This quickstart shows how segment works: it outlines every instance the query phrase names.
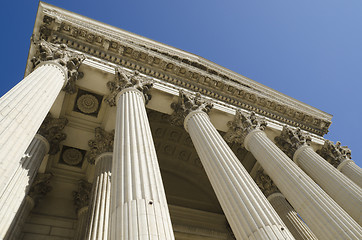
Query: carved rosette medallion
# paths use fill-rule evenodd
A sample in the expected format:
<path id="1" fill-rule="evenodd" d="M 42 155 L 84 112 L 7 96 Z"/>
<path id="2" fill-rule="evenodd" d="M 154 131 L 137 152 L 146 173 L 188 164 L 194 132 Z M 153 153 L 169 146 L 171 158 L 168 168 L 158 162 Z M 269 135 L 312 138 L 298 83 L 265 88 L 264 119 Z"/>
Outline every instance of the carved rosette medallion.
<path id="1" fill-rule="evenodd" d="M 294 154 L 297 149 L 303 146 L 309 146 L 311 141 L 311 137 L 308 133 L 304 133 L 299 127 L 294 130 L 288 126 L 284 126 L 280 136 L 275 137 L 275 141 L 277 146 L 290 158 L 293 159 Z"/>
<path id="2" fill-rule="evenodd" d="M 38 173 L 34 180 L 33 184 L 31 186 L 28 194 L 34 201 L 36 204 L 40 199 L 44 198 L 46 194 L 52 190 L 52 188 L 50 185 L 50 181 L 53 175 L 50 173 Z"/>
<path id="3" fill-rule="evenodd" d="M 341 144 L 338 140 L 335 145 L 332 141 L 326 140 L 323 146 L 320 150 L 317 150 L 317 153 L 335 167 L 337 168 L 343 161 L 347 159 L 351 159 L 351 150 L 346 146 L 341 146 Z"/>
<path id="4" fill-rule="evenodd" d="M 94 96 L 90 94 L 85 94 L 81 96 L 80 96 L 77 101 L 77 106 L 80 111 L 84 113 L 89 114 L 93 113 L 97 111 L 99 106 L 99 102 L 97 98 Z"/>
<path id="5" fill-rule="evenodd" d="M 119 92 L 125 89 L 129 88 L 133 88 L 139 90 L 143 94 L 146 105 L 151 98 L 151 96 L 148 92 L 153 85 L 153 81 L 151 78 L 147 78 L 140 75 L 138 71 L 134 71 L 132 74 L 118 67 L 115 70 L 115 77 L 116 77 L 115 81 L 110 81 L 106 84 L 111 93 L 105 98 L 105 102 L 106 102 L 111 106 L 116 106 L 117 99 L 116 98 Z"/>
<path id="6" fill-rule="evenodd" d="M 110 132 L 106 132 L 106 131 L 99 127 L 98 126 L 95 130 L 95 139 L 88 142 L 89 148 L 90 146 L 90 151 L 88 151 L 85 157 L 88 162 L 94 165 L 96 157 L 101 154 L 107 152 L 113 152 L 114 135 L 114 131 Z"/>
<path id="7" fill-rule="evenodd" d="M 68 122 L 69 121 L 65 118 L 52 118 L 50 114 L 48 114 L 38 131 L 38 135 L 39 134 L 46 138 L 50 146 L 49 154 L 53 155 L 57 153 L 60 149 L 60 145 L 59 147 L 60 142 L 66 139 L 66 134 L 62 132 L 62 131 Z"/>
<path id="8" fill-rule="evenodd" d="M 71 166 L 76 166 L 82 162 L 83 157 L 82 153 L 78 150 L 73 148 L 68 148 L 63 152 L 62 157 L 64 162 Z"/>
<path id="9" fill-rule="evenodd" d="M 263 170 L 259 170 L 257 173 L 255 181 L 258 186 L 266 197 L 269 197 L 271 194 L 280 192 L 276 185 L 274 183 L 268 175 L 263 172 Z"/>
<path id="10" fill-rule="evenodd" d="M 75 84 L 76 80 L 81 79 L 84 75 L 83 73 L 78 71 L 81 64 L 84 61 L 85 57 L 84 55 L 71 52 L 67 49 L 67 45 L 63 44 L 58 44 L 50 43 L 44 40 L 39 41 L 35 43 L 37 47 L 37 51 L 32 59 L 33 67 L 34 68 L 43 62 L 55 62 L 66 68 L 67 72 L 67 78 L 68 76 L 67 82 L 63 90 L 68 93 L 72 94 L 76 92 L 76 88 Z"/>
<path id="11" fill-rule="evenodd" d="M 213 105 L 211 101 L 212 100 L 207 100 L 201 97 L 201 94 L 199 93 L 194 94 L 186 92 L 182 90 L 179 91 L 179 96 L 178 101 L 177 103 L 173 103 L 172 102 L 171 107 L 174 111 L 170 116 L 170 120 L 171 124 L 178 126 L 182 126 L 184 122 L 184 120 L 188 114 L 194 111 L 202 111 L 206 113 L 207 113 L 212 109 Z"/>
<path id="12" fill-rule="evenodd" d="M 78 184 L 78 191 L 74 191 L 73 194 L 74 206 L 75 204 L 76 210 L 77 212 L 84 207 L 88 206 L 89 205 L 91 190 L 92 187 L 91 183 L 90 183 L 85 180 L 80 180 Z"/>
<path id="13" fill-rule="evenodd" d="M 229 130 L 224 136 L 225 141 L 232 143 L 236 143 L 243 144 L 246 136 L 252 131 L 256 129 L 263 130 L 264 130 L 267 124 L 264 118 L 260 118 L 256 116 L 255 112 L 251 112 L 250 114 L 244 113 L 240 110 L 237 110 L 233 121 L 228 122 L 228 123 Z"/>

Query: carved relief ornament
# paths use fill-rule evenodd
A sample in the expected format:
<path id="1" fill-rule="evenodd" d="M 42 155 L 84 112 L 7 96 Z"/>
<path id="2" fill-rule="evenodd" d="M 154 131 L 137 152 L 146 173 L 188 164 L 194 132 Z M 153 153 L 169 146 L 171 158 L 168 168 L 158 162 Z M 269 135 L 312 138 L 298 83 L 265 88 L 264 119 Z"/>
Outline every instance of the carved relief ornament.
<path id="1" fill-rule="evenodd" d="M 107 86 L 111 93 L 105 98 L 105 102 L 106 102 L 111 106 L 115 106 L 117 101 L 116 96 L 117 98 L 118 93 L 127 88 L 133 88 L 139 90 L 143 94 L 146 105 L 151 98 L 151 96 L 148 92 L 153 85 L 153 82 L 151 78 L 147 78 L 140 75 L 138 71 L 134 71 L 132 74 L 119 67 L 115 68 L 115 80 L 107 82 Z"/>
<path id="2" fill-rule="evenodd" d="M 84 61 L 85 57 L 83 54 L 79 54 L 75 53 L 69 51 L 66 44 L 60 44 L 50 43 L 44 40 L 40 40 L 33 43 L 38 47 L 36 52 L 31 60 L 33 64 L 33 68 L 36 68 L 40 63 L 45 62 L 55 62 L 66 68 L 67 72 L 67 82 L 63 90 L 68 93 L 72 94 L 76 92 L 76 88 L 75 84 L 76 80 L 81 79 L 84 75 L 83 73 L 78 71 L 81 64 Z"/>
<path id="3" fill-rule="evenodd" d="M 351 159 L 351 150 L 346 146 L 341 146 L 341 142 L 337 141 L 335 145 L 332 141 L 326 140 L 324 144 L 321 149 L 316 151 L 317 153 L 335 167 L 337 168 L 343 161 L 347 159 Z"/>
<path id="4" fill-rule="evenodd" d="M 106 131 L 99 127 L 98 126 L 95 130 L 95 139 L 89 141 L 88 144 L 90 148 L 90 151 L 88 151 L 85 157 L 88 162 L 94 165 L 96 157 L 101 154 L 107 152 L 113 152 L 114 136 L 114 131 L 110 132 L 106 132 Z"/>
<path id="5" fill-rule="evenodd" d="M 171 124 L 179 126 L 182 126 L 185 118 L 188 114 L 194 111 L 202 111 L 207 113 L 212 109 L 213 105 L 211 101 L 206 99 L 202 98 L 200 93 L 193 94 L 180 90 L 179 93 L 178 103 L 173 103 L 172 102 L 171 107 L 174 111 L 170 116 L 170 120 Z"/>
<path id="6" fill-rule="evenodd" d="M 296 150 L 302 146 L 309 146 L 311 141 L 311 136 L 308 134 L 304 132 L 299 128 L 293 129 L 287 126 L 283 126 L 283 129 L 280 136 L 275 137 L 274 141 L 275 140 L 276 144 L 289 158 L 293 159 L 294 154 Z"/>
<path id="7" fill-rule="evenodd" d="M 60 149 L 60 145 L 59 147 L 60 142 L 66 139 L 67 135 L 64 133 L 62 131 L 68 122 L 69 121 L 65 118 L 52 118 L 50 114 L 48 114 L 46 118 L 44 120 L 38 131 L 38 135 L 39 134 L 46 138 L 50 146 L 49 154 L 52 155 L 56 154 Z"/>
<path id="8" fill-rule="evenodd" d="M 34 181 L 31 186 L 28 194 L 34 201 L 36 204 L 40 199 L 44 198 L 46 194 L 52 190 L 52 188 L 50 185 L 50 179 L 51 179 L 53 175 L 50 173 L 38 173 L 34 180 Z"/>
<path id="9" fill-rule="evenodd" d="M 261 190 L 265 196 L 265 197 L 269 197 L 271 194 L 280 192 L 279 190 L 272 180 L 268 175 L 263 172 L 263 170 L 259 170 L 257 173 L 255 181 L 258 186 Z"/>
<path id="10" fill-rule="evenodd" d="M 80 180 L 78 184 L 78 191 L 74 191 L 73 194 L 74 205 L 75 205 L 77 211 L 89 205 L 92 184 L 88 182 L 85 180 Z"/>
<path id="11" fill-rule="evenodd" d="M 267 122 L 262 118 L 258 117 L 255 113 L 256 112 L 246 113 L 242 112 L 241 110 L 237 110 L 233 121 L 228 122 L 229 131 L 224 135 L 225 142 L 226 141 L 232 143 L 236 143 L 243 144 L 246 136 L 252 131 L 256 129 L 263 130 L 264 130 L 267 125 Z"/>

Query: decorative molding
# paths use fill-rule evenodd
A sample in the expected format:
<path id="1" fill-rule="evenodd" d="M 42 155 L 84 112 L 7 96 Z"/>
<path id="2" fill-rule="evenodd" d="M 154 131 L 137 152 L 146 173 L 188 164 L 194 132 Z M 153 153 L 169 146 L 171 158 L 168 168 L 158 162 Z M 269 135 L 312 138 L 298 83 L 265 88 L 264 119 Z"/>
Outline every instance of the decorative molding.
<path id="1" fill-rule="evenodd" d="M 258 186 L 261 190 L 265 196 L 265 197 L 269 197 L 271 194 L 276 193 L 280 193 L 279 189 L 277 187 L 271 179 L 267 174 L 265 174 L 263 170 L 259 170 L 257 173 L 255 181 Z"/>
<path id="2" fill-rule="evenodd" d="M 275 140 L 276 144 L 289 158 L 293 159 L 294 154 L 298 148 L 302 147 L 303 146 L 309 146 L 311 142 L 311 136 L 307 133 L 303 132 L 300 128 L 296 128 L 295 130 L 285 125 L 282 130 L 280 136 L 275 137 L 274 141 Z"/>
<path id="3" fill-rule="evenodd" d="M 63 89 L 66 93 L 72 94 L 76 92 L 76 88 L 75 84 L 76 80 L 81 79 L 84 75 L 83 73 L 78 71 L 79 68 L 85 57 L 83 54 L 78 54 L 68 51 L 68 48 L 66 44 L 57 44 L 48 42 L 42 39 L 38 41 L 33 39 L 33 43 L 37 46 L 37 50 L 31 61 L 33 65 L 34 70 L 40 63 L 50 61 L 55 62 L 67 69 L 67 81 L 65 86 Z"/>
<path id="4" fill-rule="evenodd" d="M 33 200 L 35 203 L 35 204 L 40 200 L 46 196 L 46 194 L 52 190 L 52 188 L 50 185 L 50 179 L 51 179 L 53 175 L 50 173 L 38 173 L 34 180 L 34 181 L 31 186 L 28 194 Z"/>
<path id="5" fill-rule="evenodd" d="M 108 81 L 107 86 L 111 92 L 104 100 L 111 106 L 115 106 L 117 100 L 116 98 L 119 92 L 121 92 L 123 89 L 132 88 L 139 90 L 144 96 L 146 105 L 151 98 L 151 96 L 148 92 L 152 86 L 153 82 L 151 78 L 146 78 L 140 75 L 138 71 L 134 71 L 132 74 L 119 67 L 115 68 L 115 73 L 116 81 Z"/>
<path id="6" fill-rule="evenodd" d="M 100 109 L 103 98 L 103 96 L 78 88 L 77 95 L 74 104 L 73 111 L 79 112 L 83 114 L 95 117 L 97 117 Z"/>
<path id="7" fill-rule="evenodd" d="M 332 141 L 326 140 L 324 144 L 321 149 L 316 151 L 317 153 L 335 167 L 337 168 L 341 163 L 347 159 L 351 159 L 351 150 L 346 146 L 341 146 L 341 142 L 337 141 L 335 145 Z"/>
<path id="8" fill-rule="evenodd" d="M 237 110 L 233 121 L 229 121 L 228 124 L 229 129 L 228 131 L 224 136 L 225 141 L 233 143 L 233 142 L 241 144 L 245 143 L 244 142 L 245 137 L 252 131 L 256 129 L 263 130 L 264 130 L 267 124 L 264 118 L 260 118 L 256 116 L 255 112 L 251 112 L 250 114 L 245 113 L 240 110 Z"/>
<path id="9" fill-rule="evenodd" d="M 177 126 L 182 126 L 185 118 L 188 114 L 194 111 L 202 111 L 207 113 L 212 109 L 213 105 L 211 101 L 206 99 L 202 98 L 200 93 L 193 94 L 180 90 L 179 93 L 178 103 L 172 103 L 171 108 L 175 111 L 171 114 L 170 119 L 170 123 Z"/>
<path id="10" fill-rule="evenodd" d="M 88 144 L 90 148 L 90 151 L 88 151 L 85 157 L 85 158 L 89 163 L 94 164 L 95 162 L 96 157 L 101 154 L 107 152 L 113 152 L 114 136 L 114 129 L 112 132 L 108 132 L 99 127 L 98 126 L 95 130 L 95 139 L 93 140 L 89 140 Z"/>
<path id="11" fill-rule="evenodd" d="M 74 167 L 82 168 L 82 166 L 84 158 L 86 151 L 84 150 L 64 145 L 61 152 L 59 162 L 66 165 Z"/>
<path id="12" fill-rule="evenodd" d="M 136 70 L 193 91 L 199 92 L 203 94 L 247 110 L 256 112 L 261 115 L 295 126 L 320 135 L 326 134 L 331 123 L 331 115 L 325 113 L 282 94 L 235 73 L 194 55 L 170 47 L 166 47 L 155 42 L 129 33 L 73 14 L 46 4 L 42 4 L 42 11 L 40 16 L 44 16 L 41 27 L 47 33 L 44 39 L 62 42 L 74 48 L 101 59 Z"/>
<path id="13" fill-rule="evenodd" d="M 76 210 L 77 212 L 83 208 L 88 206 L 89 204 L 92 185 L 91 183 L 90 183 L 85 180 L 79 180 L 78 187 L 78 191 L 74 191 L 73 194 L 74 206 L 75 204 Z"/>
<path id="14" fill-rule="evenodd" d="M 49 154 L 51 155 L 55 155 L 60 149 L 60 145 L 59 147 L 60 142 L 66 139 L 67 135 L 64 133 L 62 131 L 68 122 L 69 121 L 65 118 L 52 118 L 50 113 L 48 113 L 48 114 L 44 120 L 37 133 L 46 138 L 50 146 Z"/>

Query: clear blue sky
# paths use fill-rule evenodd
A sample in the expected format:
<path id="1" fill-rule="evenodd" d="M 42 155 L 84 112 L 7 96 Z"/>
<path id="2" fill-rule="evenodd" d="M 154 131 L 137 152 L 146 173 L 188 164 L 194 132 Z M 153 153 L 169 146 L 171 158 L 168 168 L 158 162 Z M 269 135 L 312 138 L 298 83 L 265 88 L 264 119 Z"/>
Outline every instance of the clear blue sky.
<path id="1" fill-rule="evenodd" d="M 198 55 L 308 104 L 334 115 L 330 131 L 325 137 L 333 141 L 340 141 L 351 148 L 353 160 L 360 166 L 362 165 L 362 141 L 361 137 L 362 101 L 362 1 L 338 0 L 272 1 L 268 0 L 252 1 L 235 0 L 229 1 L 201 0 L 165 1 L 136 1 L 104 0 L 100 1 L 68 0 L 56 1 L 50 0 L 46 2 L 129 31 Z M 22 1 L 4 1 L 0 10 L 1 26 L 1 44 L 2 48 L 0 92 L 1 96 L 23 78 L 31 35 L 38 5 L 37 1 Z"/>

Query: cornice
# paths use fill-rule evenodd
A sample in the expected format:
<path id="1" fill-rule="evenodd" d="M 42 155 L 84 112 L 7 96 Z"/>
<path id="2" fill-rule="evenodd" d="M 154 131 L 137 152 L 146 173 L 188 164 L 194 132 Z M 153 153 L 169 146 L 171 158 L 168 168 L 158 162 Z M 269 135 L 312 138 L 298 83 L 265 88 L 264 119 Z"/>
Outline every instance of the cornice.
<path id="1" fill-rule="evenodd" d="M 69 47 L 92 56 L 129 68 L 173 84 L 221 101 L 239 108 L 252 111 L 283 123 L 303 129 L 321 136 L 328 132 L 328 128 L 331 123 L 331 115 L 296 100 L 218 65 L 200 57 L 157 42 L 70 12 L 44 3 L 40 3 L 36 23 L 34 30 L 39 29 L 39 31 L 34 33 L 34 37 L 46 38 L 46 40 L 66 43 Z"/>

